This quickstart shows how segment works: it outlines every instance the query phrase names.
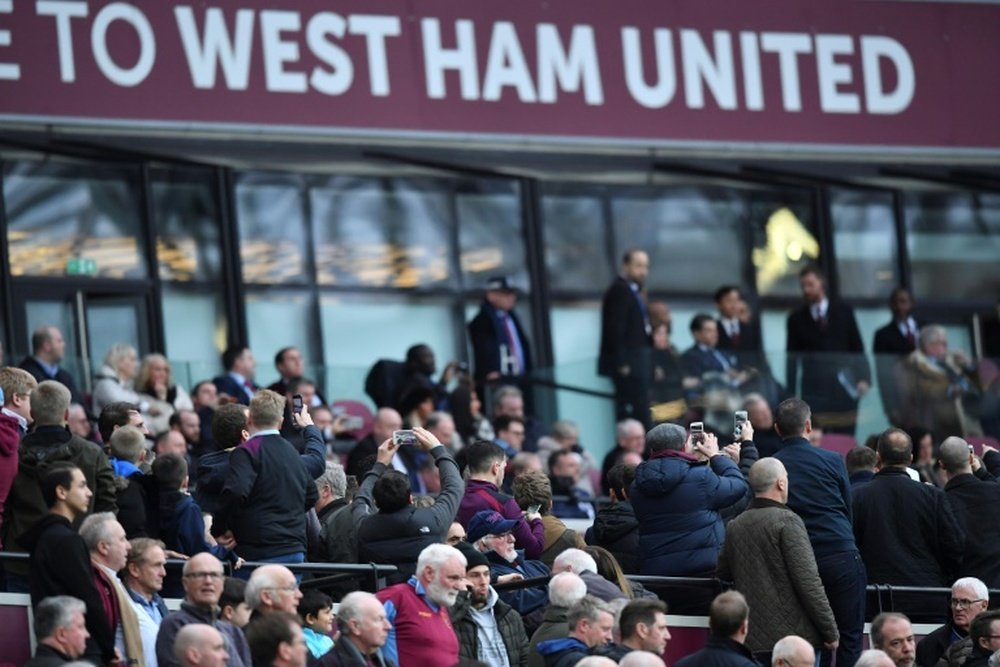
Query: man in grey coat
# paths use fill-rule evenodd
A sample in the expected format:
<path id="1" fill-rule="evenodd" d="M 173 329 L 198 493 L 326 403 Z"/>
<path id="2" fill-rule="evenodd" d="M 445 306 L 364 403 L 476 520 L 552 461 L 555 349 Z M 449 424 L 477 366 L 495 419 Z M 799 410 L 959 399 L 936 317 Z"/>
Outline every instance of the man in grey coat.
<path id="1" fill-rule="evenodd" d="M 750 469 L 749 482 L 755 497 L 749 508 L 730 523 L 718 562 L 717 577 L 731 581 L 746 597 L 750 607 L 750 629 L 746 644 L 762 664 L 770 664 L 772 646 L 786 635 L 798 635 L 817 648 L 835 649 L 838 643 L 838 629 L 821 581 L 807 531 L 801 518 L 787 507 L 788 475 L 783 463 L 775 458 L 763 458 Z"/>

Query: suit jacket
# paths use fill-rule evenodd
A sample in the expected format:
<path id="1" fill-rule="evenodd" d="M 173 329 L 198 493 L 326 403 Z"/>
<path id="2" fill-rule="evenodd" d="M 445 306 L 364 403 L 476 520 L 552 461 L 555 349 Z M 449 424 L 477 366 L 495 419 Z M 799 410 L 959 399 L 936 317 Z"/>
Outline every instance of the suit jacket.
<path id="1" fill-rule="evenodd" d="M 719 337 L 717 347 L 718 349 L 731 350 L 739 352 L 753 351 L 758 352 L 762 350 L 762 345 L 760 336 L 757 327 L 741 323 L 739 327 L 739 344 L 735 343 L 726 330 L 724 325 L 721 319 L 716 319 Z"/>
<path id="2" fill-rule="evenodd" d="M 55 380 L 61 383 L 69 389 L 71 393 L 73 402 L 78 403 L 83 406 L 88 413 L 90 412 L 89 403 L 85 399 L 82 393 L 78 389 L 74 379 L 65 369 L 59 368 L 55 377 L 49 377 L 38 361 L 32 356 L 26 356 L 18 367 L 28 372 L 39 382 L 47 380 Z"/>
<path id="3" fill-rule="evenodd" d="M 245 405 L 249 405 L 250 400 L 246 394 L 245 388 L 237 383 L 234 378 L 228 374 L 215 377 L 213 381 L 219 393 L 223 393 L 235 398 L 239 399 L 239 402 Z M 254 393 L 260 388 L 250 380 Z"/>
<path id="4" fill-rule="evenodd" d="M 624 278 L 618 277 L 605 292 L 602 302 L 602 327 L 598 366 L 598 374 L 610 377 L 618 376 L 618 368 L 624 365 L 634 366 L 641 365 L 651 346 L 651 339 L 646 330 L 646 318 L 640 305 L 637 296 Z"/>
<path id="5" fill-rule="evenodd" d="M 896 385 L 895 368 L 900 359 L 915 351 L 915 344 L 910 342 L 900 331 L 897 323 L 894 320 L 876 331 L 873 342 L 879 389 L 884 409 L 893 424 L 899 425 L 897 410 L 899 406 L 900 397 Z M 922 323 L 916 322 L 918 330 Z"/>
<path id="6" fill-rule="evenodd" d="M 502 364 L 503 353 L 501 347 L 507 347 L 506 333 L 502 331 L 497 309 L 483 301 L 480 311 L 468 324 L 468 332 L 473 349 L 474 377 L 477 382 L 483 382 L 487 375 L 493 372 L 505 373 Z M 519 319 L 514 311 L 510 311 L 507 315 L 513 323 L 518 335 L 524 358 L 525 368 L 521 369 L 521 374 L 529 373 L 532 367 L 530 345 L 524 329 Z M 511 350 L 506 354 L 514 354 Z"/>
<path id="7" fill-rule="evenodd" d="M 842 386 L 838 375 L 843 372 L 845 380 L 852 385 L 862 380 L 870 381 L 870 369 L 853 310 L 843 302 L 830 298 L 826 318 L 826 326 L 821 328 L 812 316 L 809 304 L 804 304 L 789 315 L 787 322 L 787 390 L 795 393 L 798 365 L 802 367 L 801 387 L 799 394 L 812 408 L 814 413 L 846 411 L 856 409 L 857 402 Z"/>
<path id="8" fill-rule="evenodd" d="M 724 373 L 727 369 L 715 354 L 716 353 L 725 358 L 731 368 L 738 368 L 738 361 L 730 353 L 717 349 L 713 350 L 703 349 L 699 345 L 695 345 L 683 353 L 682 358 L 686 376 L 701 378 L 706 373 L 713 372 Z"/>

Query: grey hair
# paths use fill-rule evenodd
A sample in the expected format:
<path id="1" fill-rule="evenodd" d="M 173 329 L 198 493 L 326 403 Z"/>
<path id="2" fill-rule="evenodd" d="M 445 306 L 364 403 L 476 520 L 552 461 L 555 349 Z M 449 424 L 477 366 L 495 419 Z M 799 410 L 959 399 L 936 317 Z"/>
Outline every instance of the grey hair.
<path id="1" fill-rule="evenodd" d="M 135 348 L 126 343 L 116 343 L 109 348 L 104 360 L 105 365 L 110 367 L 117 372 L 118 363 L 131 356 L 138 356 Z"/>
<path id="2" fill-rule="evenodd" d="M 766 457 L 760 459 L 751 466 L 748 480 L 753 493 L 760 494 L 769 490 L 775 485 L 778 480 L 787 475 L 785 467 L 780 460 L 772 457 Z"/>
<path id="3" fill-rule="evenodd" d="M 587 620 L 592 623 L 597 621 L 602 613 L 613 614 L 605 602 L 593 596 L 588 594 L 581 600 L 570 607 L 567 613 L 567 622 L 568 628 L 571 633 L 575 630 L 580 621 Z"/>
<path id="4" fill-rule="evenodd" d="M 860 654 L 859 658 L 854 667 L 883 667 L 894 663 L 887 653 L 880 649 L 869 649 L 864 651 Z"/>
<path id="5" fill-rule="evenodd" d="M 939 460 L 943 468 L 949 473 L 954 474 L 971 468 L 969 457 L 969 447 L 967 441 L 957 436 L 950 436 L 941 443 L 939 454 Z"/>
<path id="6" fill-rule="evenodd" d="M 941 339 L 946 339 L 946 331 L 942 326 L 935 324 L 924 325 L 919 331 L 918 336 L 919 348 L 924 351 L 928 345 Z"/>
<path id="7" fill-rule="evenodd" d="M 638 426 L 640 430 L 643 430 L 643 424 L 636 419 L 628 418 L 617 422 L 616 427 L 616 435 L 618 439 L 624 438 L 626 436 L 629 429 L 634 426 Z"/>
<path id="8" fill-rule="evenodd" d="M 772 651 L 772 665 L 777 665 L 779 660 L 783 660 L 787 664 L 798 664 L 796 658 L 800 650 L 804 649 L 808 649 L 812 655 L 813 661 L 815 660 L 815 649 L 802 637 L 795 635 L 789 635 L 784 637 L 774 644 Z"/>
<path id="9" fill-rule="evenodd" d="M 594 558 L 582 550 L 574 548 L 570 548 L 563 551 L 557 556 L 553 563 L 552 571 L 559 571 L 563 570 L 564 566 L 568 566 L 570 572 L 578 575 L 585 571 L 597 573 L 597 565 Z"/>
<path id="10" fill-rule="evenodd" d="M 767 402 L 763 395 L 759 393 L 749 393 L 744 396 L 741 406 L 745 410 L 749 410 L 754 406 L 762 402 Z"/>
<path id="11" fill-rule="evenodd" d="M 665 423 L 656 426 L 646 434 L 646 444 L 649 449 L 654 452 L 666 450 L 683 450 L 687 438 L 687 434 L 684 428 L 675 424 Z"/>
<path id="12" fill-rule="evenodd" d="M 263 566 L 255 570 L 247 581 L 244 596 L 245 601 L 251 612 L 261 607 L 263 591 L 276 588 L 279 583 L 276 576 L 277 568 Z"/>
<path id="13" fill-rule="evenodd" d="M 460 561 L 463 568 L 467 566 L 467 559 L 458 549 L 446 544 L 431 544 L 423 549 L 420 553 L 418 557 L 416 570 L 418 574 L 423 571 L 426 567 L 431 567 L 436 573 L 440 568 L 453 559 Z"/>
<path id="14" fill-rule="evenodd" d="M 346 496 L 346 492 L 347 482 L 345 470 L 339 462 L 327 461 L 325 469 L 322 475 L 314 481 L 318 491 L 328 485 L 335 499 L 339 499 Z"/>
<path id="15" fill-rule="evenodd" d="M 550 604 L 559 607 L 568 608 L 583 599 L 587 593 L 586 583 L 577 575 L 571 572 L 563 572 L 552 577 L 548 586 L 548 595 Z"/>
<path id="16" fill-rule="evenodd" d="M 348 594 L 341 599 L 337 613 L 337 618 L 339 626 L 342 630 L 346 627 L 347 623 L 352 620 L 360 620 L 362 613 L 362 603 L 369 600 L 374 600 L 381 605 L 381 603 L 375 595 L 371 593 L 362 591 L 355 591 Z"/>
<path id="17" fill-rule="evenodd" d="M 116 515 L 111 512 L 101 512 L 90 515 L 86 518 L 81 525 L 78 532 L 90 552 L 96 551 L 100 542 L 107 542 L 109 539 L 109 529 L 111 522 L 117 522 Z"/>
<path id="18" fill-rule="evenodd" d="M 550 431 L 550 435 L 554 438 L 558 439 L 579 437 L 579 428 L 572 420 L 558 420 L 552 424 Z"/>
<path id="19" fill-rule="evenodd" d="M 523 397 L 523 392 L 516 387 L 509 385 L 505 385 L 496 391 L 493 398 L 493 403 L 494 407 L 500 406 L 505 399 L 512 396 Z"/>
<path id="20" fill-rule="evenodd" d="M 211 636 L 210 634 L 213 630 L 218 633 L 217 629 L 210 625 L 201 623 L 190 623 L 180 628 L 175 638 L 174 649 L 174 655 L 179 663 L 183 663 L 187 652 L 190 648 L 203 646 L 207 639 L 206 635 Z"/>
<path id="21" fill-rule="evenodd" d="M 619 663 L 619 667 L 665 667 L 664 661 L 658 656 L 650 652 L 642 650 L 631 650 Z"/>
<path id="22" fill-rule="evenodd" d="M 974 577 L 964 577 L 955 581 L 952 586 L 952 591 L 956 588 L 971 588 L 980 599 L 989 600 L 989 590 L 985 583 L 979 579 Z"/>
<path id="23" fill-rule="evenodd" d="M 34 627 L 36 640 L 40 641 L 53 635 L 57 629 L 67 627 L 71 624 L 76 613 L 86 614 L 86 604 L 78 598 L 66 595 L 46 597 L 40 601 L 34 612 Z"/>

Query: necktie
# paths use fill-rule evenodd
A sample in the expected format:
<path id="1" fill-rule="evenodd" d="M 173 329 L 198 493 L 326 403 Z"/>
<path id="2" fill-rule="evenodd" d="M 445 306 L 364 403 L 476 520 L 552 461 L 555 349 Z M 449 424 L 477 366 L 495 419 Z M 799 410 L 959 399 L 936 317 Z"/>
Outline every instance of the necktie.
<path id="1" fill-rule="evenodd" d="M 524 363 L 523 350 L 521 346 L 515 325 L 510 316 L 505 313 L 501 316 L 503 321 L 508 341 L 514 362 L 509 372 L 512 375 L 518 375 L 522 373 L 524 368 Z"/>
<path id="2" fill-rule="evenodd" d="M 740 340 L 740 333 L 738 325 L 734 324 L 731 327 L 730 338 L 734 346 L 739 346 Z"/>

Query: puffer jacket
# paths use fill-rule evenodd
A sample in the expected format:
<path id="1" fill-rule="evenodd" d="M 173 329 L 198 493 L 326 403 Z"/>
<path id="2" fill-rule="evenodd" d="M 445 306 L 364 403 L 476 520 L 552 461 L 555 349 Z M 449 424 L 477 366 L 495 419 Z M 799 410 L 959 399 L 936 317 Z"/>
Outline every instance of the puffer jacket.
<path id="1" fill-rule="evenodd" d="M 723 455 L 714 456 L 707 464 L 684 452 L 667 450 L 654 454 L 654 458 L 639 465 L 629 494 L 639 526 L 640 575 L 689 576 L 714 572 L 725 533 L 720 512 L 746 496 L 748 485 L 736 464 Z"/>
<path id="2" fill-rule="evenodd" d="M 815 647 L 838 639 L 838 629 L 819 575 L 807 532 L 801 518 L 785 505 L 768 499 L 756 498 L 748 510 L 728 524 L 725 544 L 719 556 L 717 574 L 720 579 L 733 581 L 747 599 L 750 607 L 750 629 L 745 643 L 753 652 L 768 652 L 781 637 L 798 634 Z"/>
<path id="3" fill-rule="evenodd" d="M 603 547 L 614 555 L 625 574 L 639 574 L 639 524 L 631 503 L 627 501 L 621 501 L 604 508 L 598 512 L 592 527 L 588 529 L 585 537 L 588 544 Z"/>
<path id="4" fill-rule="evenodd" d="M 493 611 L 497 626 L 507 651 L 510 667 L 527 667 L 528 651 L 528 640 L 522 620 L 512 607 L 501 600 L 495 599 Z M 453 624 L 459 643 L 459 657 L 470 660 L 478 660 L 479 639 L 478 634 L 478 627 L 470 611 L 471 600 L 468 592 L 461 592 L 454 606 L 449 609 Z M 491 589 L 491 595 L 497 595 Z"/>

